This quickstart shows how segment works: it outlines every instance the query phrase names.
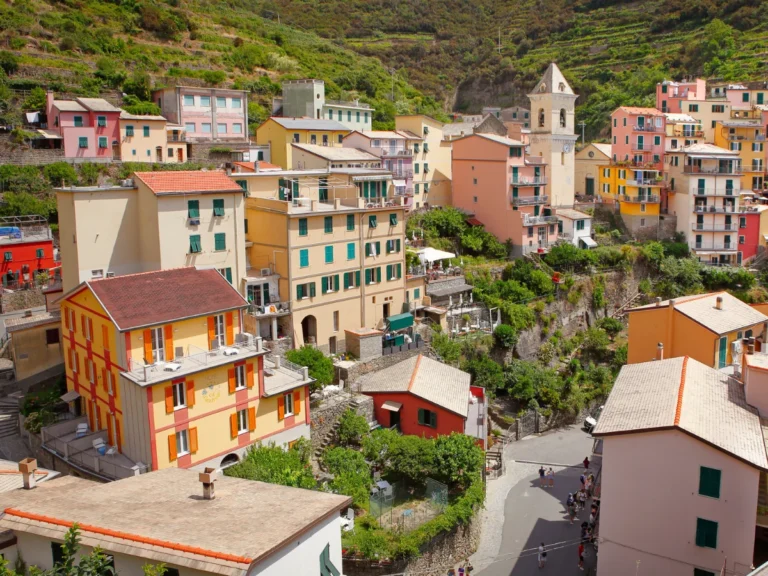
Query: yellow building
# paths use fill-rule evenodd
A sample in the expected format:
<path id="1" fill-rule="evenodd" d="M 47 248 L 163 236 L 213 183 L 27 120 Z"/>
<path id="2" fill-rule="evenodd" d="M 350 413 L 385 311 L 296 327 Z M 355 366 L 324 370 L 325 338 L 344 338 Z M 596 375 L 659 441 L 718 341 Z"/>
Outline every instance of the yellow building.
<path id="1" fill-rule="evenodd" d="M 294 165 L 292 143 L 328 146 L 342 146 L 343 137 L 351 131 L 338 121 L 321 119 L 270 117 L 256 129 L 256 140 L 259 145 L 268 145 L 270 149 L 270 162 L 286 169 L 291 169 Z"/>
<path id="2" fill-rule="evenodd" d="M 633 166 L 629 163 L 600 167 L 599 193 L 604 203 L 619 203 L 621 217 L 628 230 L 635 236 L 654 236 L 658 229 L 660 209 L 660 196 L 662 181 L 658 170 Z"/>
<path id="3" fill-rule="evenodd" d="M 735 120 L 718 122 L 715 132 L 714 145 L 738 153 L 741 160 L 741 166 L 743 173 L 741 177 L 741 190 L 763 191 L 765 164 L 765 130 L 760 119 Z"/>
<path id="4" fill-rule="evenodd" d="M 452 146 L 450 141 L 443 136 L 442 123 L 426 115 L 405 115 L 395 117 L 396 130 L 413 137 L 424 139 L 417 145 L 412 145 L 413 153 L 413 171 L 414 203 L 418 199 L 417 194 L 421 195 L 420 201 L 422 205 L 435 206 L 452 206 L 452 194 L 451 190 L 452 182 Z"/>
<path id="5" fill-rule="evenodd" d="M 697 119 L 688 114 L 670 113 L 665 113 L 666 120 L 665 125 L 665 152 L 675 151 L 683 147 L 688 146 L 705 141 L 704 133 L 702 123 Z"/>
<path id="6" fill-rule="evenodd" d="M 717 123 L 731 118 L 732 110 L 732 105 L 726 98 L 713 98 L 712 99 L 693 101 L 683 101 L 681 104 L 681 113 L 695 118 L 698 122 L 704 137 L 698 142 L 713 142 L 715 137 L 716 127 Z M 685 146 L 685 142 L 679 142 L 679 146 Z"/>
<path id="7" fill-rule="evenodd" d="M 25 390 L 30 386 L 47 378 L 61 374 L 64 371 L 60 329 L 61 319 L 57 308 L 54 312 L 44 312 L 16 318 L 10 318 L 5 320 L 6 331 L 10 338 L 10 352 L 14 367 L 14 382 Z"/>
<path id="8" fill-rule="evenodd" d="M 391 173 L 385 170 L 341 168 L 337 169 L 234 174 L 233 178 L 244 183 L 248 191 L 247 210 L 250 271 L 245 281 L 247 298 L 253 304 L 254 332 L 268 338 L 291 336 L 296 347 L 309 343 L 316 344 L 321 350 L 332 353 L 344 351 L 345 329 L 356 330 L 362 328 L 383 328 L 387 318 L 402 313 L 405 300 L 405 230 L 403 197 L 391 195 Z"/>
<path id="9" fill-rule="evenodd" d="M 738 355 L 734 356 L 734 343 L 745 337 L 754 337 L 765 341 L 768 316 L 725 292 L 688 296 L 634 308 L 628 311 L 628 363 L 632 364 L 650 361 L 659 357 L 659 344 L 663 349 L 663 358 L 688 356 L 714 368 L 722 368 L 739 361 Z"/>
<path id="10" fill-rule="evenodd" d="M 107 478 L 120 478 L 144 471 L 172 467 L 218 466 L 239 460 L 248 445 L 267 438 L 281 445 L 309 435 L 308 375 L 305 369 L 291 369 L 265 361 L 261 340 L 242 332 L 242 317 L 247 301 L 216 271 L 187 267 L 84 282 L 64 295 L 61 305 L 68 394 L 65 399 L 71 402 L 77 419 L 55 424 L 43 430 L 43 443 L 74 466 Z"/>
<path id="11" fill-rule="evenodd" d="M 116 275 L 187 266 L 210 267 L 221 271 L 224 276 L 239 288 L 245 273 L 245 205 L 243 189 L 221 171 L 136 172 L 133 179 L 115 187 L 76 187 L 57 189 L 57 195 L 64 290 L 68 291 L 83 281 Z"/>
<path id="12" fill-rule="evenodd" d="M 595 196 L 599 191 L 600 172 L 605 168 L 609 166 L 611 162 L 611 144 L 597 143 L 590 143 L 575 154 L 575 194 L 581 196 Z"/>
<path id="13" fill-rule="evenodd" d="M 129 162 L 162 163 L 167 164 L 182 163 L 187 160 L 185 133 L 183 127 L 175 126 L 169 126 L 166 119 L 162 116 L 152 115 L 135 115 L 122 111 L 120 117 L 120 152 L 122 161 Z"/>

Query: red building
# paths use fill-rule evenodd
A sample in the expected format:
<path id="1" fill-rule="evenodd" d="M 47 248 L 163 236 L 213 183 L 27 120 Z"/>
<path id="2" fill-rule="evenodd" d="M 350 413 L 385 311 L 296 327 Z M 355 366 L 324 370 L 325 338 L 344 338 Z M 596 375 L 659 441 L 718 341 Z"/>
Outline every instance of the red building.
<path id="1" fill-rule="evenodd" d="M 381 427 L 398 428 L 403 434 L 434 437 L 458 432 L 477 438 L 480 445 L 485 449 L 487 437 L 487 404 L 483 388 L 470 385 L 470 374 L 420 355 L 365 376 L 359 382 L 361 392 L 373 398 L 375 416 Z"/>
<path id="2" fill-rule="evenodd" d="M 740 258 L 742 264 L 746 263 L 757 255 L 758 250 L 762 240 L 760 232 L 761 224 L 761 218 L 768 218 L 768 206 L 762 205 L 750 206 L 743 208 L 744 211 L 739 214 L 739 224 L 738 235 Z"/>
<path id="3" fill-rule="evenodd" d="M 46 219 L 40 216 L 23 216 L 0 218 L 0 253 L 2 253 L 0 273 L 3 287 L 15 288 L 34 283 L 36 274 L 46 271 L 51 279 L 59 277 L 60 273 L 59 263 L 55 260 L 53 238 L 50 228 Z"/>

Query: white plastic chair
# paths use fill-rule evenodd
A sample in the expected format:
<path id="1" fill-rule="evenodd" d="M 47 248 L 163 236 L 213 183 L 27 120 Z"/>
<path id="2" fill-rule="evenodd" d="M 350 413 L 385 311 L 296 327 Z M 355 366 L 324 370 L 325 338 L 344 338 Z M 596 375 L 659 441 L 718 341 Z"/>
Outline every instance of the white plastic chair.
<path id="1" fill-rule="evenodd" d="M 88 424 L 86 423 L 81 423 L 77 425 L 75 433 L 75 437 L 78 438 L 82 437 L 88 434 Z"/>
<path id="2" fill-rule="evenodd" d="M 92 445 L 95 450 L 101 455 L 104 456 L 107 450 L 107 445 L 101 437 L 97 439 L 93 440 Z"/>

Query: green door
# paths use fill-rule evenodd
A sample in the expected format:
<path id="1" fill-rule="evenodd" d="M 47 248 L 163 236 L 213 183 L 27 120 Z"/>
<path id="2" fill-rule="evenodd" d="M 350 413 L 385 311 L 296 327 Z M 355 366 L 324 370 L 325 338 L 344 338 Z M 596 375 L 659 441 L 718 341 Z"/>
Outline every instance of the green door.
<path id="1" fill-rule="evenodd" d="M 702 230 L 703 228 L 704 220 L 704 216 L 699 214 L 698 216 L 697 214 L 697 220 L 696 224 L 697 226 L 697 230 Z"/>
<path id="2" fill-rule="evenodd" d="M 512 170 L 512 182 L 513 184 L 517 184 L 518 182 L 518 167 L 513 167 Z"/>
<path id="3" fill-rule="evenodd" d="M 325 178 L 320 178 L 319 183 L 319 201 L 323 202 L 328 200 L 328 196 L 327 179 Z"/>
<path id="4" fill-rule="evenodd" d="M 727 346 L 728 342 L 727 337 L 721 337 L 719 343 L 719 350 L 718 367 L 723 369 L 726 365 L 727 361 Z"/>
<path id="5" fill-rule="evenodd" d="M 594 194 L 594 178 L 592 178 L 588 177 L 587 179 L 586 177 L 586 195 L 589 196 L 593 196 Z"/>
<path id="6" fill-rule="evenodd" d="M 705 193 L 706 184 L 706 180 L 704 179 L 698 179 L 698 183 L 697 187 L 700 195 Z"/>
<path id="7" fill-rule="evenodd" d="M 760 92 L 758 93 L 757 94 L 757 103 L 758 105 L 762 105 L 764 102 L 764 93 Z"/>

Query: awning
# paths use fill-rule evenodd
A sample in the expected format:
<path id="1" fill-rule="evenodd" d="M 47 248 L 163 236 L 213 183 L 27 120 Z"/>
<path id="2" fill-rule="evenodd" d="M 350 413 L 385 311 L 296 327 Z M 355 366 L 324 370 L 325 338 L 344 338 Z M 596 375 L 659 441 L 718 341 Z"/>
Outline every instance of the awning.
<path id="1" fill-rule="evenodd" d="M 417 253 L 421 262 L 427 262 L 431 263 L 436 261 L 448 259 L 455 258 L 455 254 L 448 252 L 439 250 L 429 247 L 423 249 L 418 251 Z"/>
<path id="2" fill-rule="evenodd" d="M 391 331 L 401 330 L 412 326 L 414 322 L 413 316 L 409 313 L 400 314 L 388 317 L 386 320 Z"/>
<path id="3" fill-rule="evenodd" d="M 385 181 L 391 178 L 391 174 L 380 174 L 382 175 L 360 176 L 353 176 L 353 182 L 377 181 Z"/>
<path id="4" fill-rule="evenodd" d="M 482 222 L 475 218 L 468 218 L 466 221 L 468 225 L 473 226 L 483 226 Z"/>
<path id="5" fill-rule="evenodd" d="M 43 138 L 48 139 L 62 139 L 62 137 L 56 133 L 50 130 L 38 129 L 37 131 Z"/>
<path id="6" fill-rule="evenodd" d="M 597 247 L 597 243 L 590 237 L 580 237 L 579 240 L 584 243 L 587 248 L 592 248 Z"/>
<path id="7" fill-rule="evenodd" d="M 71 390 L 66 393 L 60 397 L 60 400 L 67 403 L 72 402 L 80 398 L 80 394 L 76 391 L 75 390 Z"/>
<path id="8" fill-rule="evenodd" d="M 406 185 L 406 181 L 402 179 L 393 179 L 393 185 L 396 187 L 405 187 Z"/>
<path id="9" fill-rule="evenodd" d="M 389 400 L 385 401 L 382 405 L 382 409 L 391 411 L 396 412 L 400 410 L 402 406 L 402 403 L 397 402 Z"/>

